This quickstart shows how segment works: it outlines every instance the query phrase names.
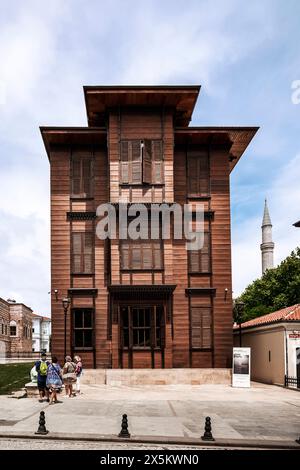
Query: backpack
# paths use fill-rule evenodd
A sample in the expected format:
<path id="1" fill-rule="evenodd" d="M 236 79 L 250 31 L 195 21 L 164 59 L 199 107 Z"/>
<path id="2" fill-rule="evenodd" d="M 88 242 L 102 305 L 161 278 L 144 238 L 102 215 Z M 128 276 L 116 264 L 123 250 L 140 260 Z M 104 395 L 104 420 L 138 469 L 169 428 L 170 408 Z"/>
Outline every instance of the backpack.
<path id="1" fill-rule="evenodd" d="M 46 362 L 45 361 L 41 361 L 40 366 L 40 375 L 42 376 L 46 376 L 47 374 L 47 370 L 48 366 Z"/>

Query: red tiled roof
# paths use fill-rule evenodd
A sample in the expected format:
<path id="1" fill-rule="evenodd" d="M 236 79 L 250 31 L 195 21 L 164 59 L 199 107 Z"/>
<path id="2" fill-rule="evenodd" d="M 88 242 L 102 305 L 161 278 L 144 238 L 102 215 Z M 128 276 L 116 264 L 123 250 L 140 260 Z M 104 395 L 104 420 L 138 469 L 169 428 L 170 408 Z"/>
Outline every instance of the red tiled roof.
<path id="1" fill-rule="evenodd" d="M 262 316 L 261 316 L 243 323 L 242 323 L 241 327 L 244 328 L 257 326 L 265 324 L 277 322 L 282 321 L 291 321 L 300 320 L 300 304 L 297 304 Z M 233 327 L 235 329 L 239 328 L 239 325 Z"/>

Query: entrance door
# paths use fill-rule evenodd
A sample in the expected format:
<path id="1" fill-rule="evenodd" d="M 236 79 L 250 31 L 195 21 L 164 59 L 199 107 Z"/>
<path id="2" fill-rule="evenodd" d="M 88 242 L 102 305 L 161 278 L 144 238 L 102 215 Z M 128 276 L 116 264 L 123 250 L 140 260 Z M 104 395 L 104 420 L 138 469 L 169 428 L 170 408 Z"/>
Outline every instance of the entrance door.
<path id="1" fill-rule="evenodd" d="M 154 359 L 154 352 L 160 350 L 163 356 L 165 331 L 164 312 L 163 305 L 138 305 L 134 304 L 130 305 L 120 305 L 120 344 L 122 352 L 128 352 L 128 368 L 134 368 L 134 354 L 144 351 L 146 353 L 151 354 L 151 367 L 155 368 Z"/>

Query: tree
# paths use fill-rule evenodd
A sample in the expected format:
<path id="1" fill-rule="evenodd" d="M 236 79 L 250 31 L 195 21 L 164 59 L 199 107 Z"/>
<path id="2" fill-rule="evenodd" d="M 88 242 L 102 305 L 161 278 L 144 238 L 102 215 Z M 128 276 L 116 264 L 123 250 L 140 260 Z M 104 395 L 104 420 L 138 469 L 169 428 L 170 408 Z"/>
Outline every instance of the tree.
<path id="1" fill-rule="evenodd" d="M 249 285 L 237 300 L 244 302 L 244 307 L 243 322 L 260 316 L 295 304 L 300 302 L 300 249 L 298 246 L 277 268 L 267 270 L 261 278 L 256 280 Z"/>

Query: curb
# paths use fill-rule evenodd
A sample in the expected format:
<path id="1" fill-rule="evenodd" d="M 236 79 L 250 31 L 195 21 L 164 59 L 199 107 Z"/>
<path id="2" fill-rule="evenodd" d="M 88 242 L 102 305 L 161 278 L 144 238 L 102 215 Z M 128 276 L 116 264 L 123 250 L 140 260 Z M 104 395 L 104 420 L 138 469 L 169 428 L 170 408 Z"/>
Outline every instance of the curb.
<path id="1" fill-rule="evenodd" d="M 115 435 L 104 435 L 92 434 L 88 435 L 84 434 L 73 434 L 55 433 L 44 435 L 37 435 L 26 432 L 20 433 L 0 433 L 0 438 L 27 439 L 67 440 L 72 441 L 103 442 L 108 442 L 152 444 L 185 445 L 190 445 L 202 447 L 223 447 L 255 449 L 263 449 L 300 450 L 300 445 L 295 441 L 280 441 L 249 439 L 217 439 L 214 441 L 202 441 L 201 439 L 180 437 L 177 438 L 161 436 L 134 436 L 130 438 L 120 438 Z"/>

